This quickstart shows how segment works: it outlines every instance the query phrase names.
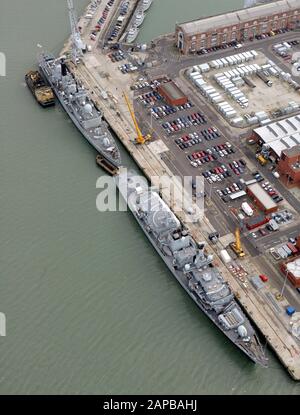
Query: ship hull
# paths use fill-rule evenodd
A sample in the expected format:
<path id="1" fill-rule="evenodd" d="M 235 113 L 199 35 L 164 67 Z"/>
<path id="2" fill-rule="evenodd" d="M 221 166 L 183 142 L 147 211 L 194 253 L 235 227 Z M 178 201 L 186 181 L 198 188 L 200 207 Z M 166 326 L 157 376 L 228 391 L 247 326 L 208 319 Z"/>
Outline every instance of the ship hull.
<path id="1" fill-rule="evenodd" d="M 138 28 L 139 27 L 143 24 L 145 17 L 145 15 L 143 15 L 143 17 L 138 20 L 135 20 L 135 24 Z"/>
<path id="2" fill-rule="evenodd" d="M 136 38 L 137 38 L 139 32 L 138 29 L 134 35 L 127 35 L 126 41 L 128 42 L 126 43 L 133 43 Z"/>
<path id="3" fill-rule="evenodd" d="M 143 5 L 142 9 L 144 10 L 142 11 L 147 11 L 150 7 L 152 3 L 153 0 L 149 0 L 149 2 L 147 4 Z"/>

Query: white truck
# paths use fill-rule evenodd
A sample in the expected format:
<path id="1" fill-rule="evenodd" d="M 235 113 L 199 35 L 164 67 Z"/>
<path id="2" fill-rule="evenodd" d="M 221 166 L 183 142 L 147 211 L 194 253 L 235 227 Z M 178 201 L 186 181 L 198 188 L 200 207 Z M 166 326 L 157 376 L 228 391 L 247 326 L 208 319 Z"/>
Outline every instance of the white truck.
<path id="1" fill-rule="evenodd" d="M 232 259 L 227 250 L 225 249 L 224 249 L 220 251 L 220 255 L 222 260 L 224 263 L 225 264 L 231 263 Z"/>
<path id="2" fill-rule="evenodd" d="M 253 210 L 247 202 L 243 202 L 241 206 L 242 209 L 245 214 L 250 217 L 253 216 L 254 211 Z"/>

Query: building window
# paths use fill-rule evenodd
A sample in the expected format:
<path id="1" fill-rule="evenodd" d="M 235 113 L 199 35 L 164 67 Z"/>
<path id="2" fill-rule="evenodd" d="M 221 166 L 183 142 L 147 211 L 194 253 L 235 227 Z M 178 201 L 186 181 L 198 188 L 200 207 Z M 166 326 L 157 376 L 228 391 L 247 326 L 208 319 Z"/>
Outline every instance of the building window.
<path id="1" fill-rule="evenodd" d="M 211 39 L 211 46 L 215 46 L 217 43 L 218 34 L 217 33 L 213 33 L 215 34 L 212 34 Z"/>

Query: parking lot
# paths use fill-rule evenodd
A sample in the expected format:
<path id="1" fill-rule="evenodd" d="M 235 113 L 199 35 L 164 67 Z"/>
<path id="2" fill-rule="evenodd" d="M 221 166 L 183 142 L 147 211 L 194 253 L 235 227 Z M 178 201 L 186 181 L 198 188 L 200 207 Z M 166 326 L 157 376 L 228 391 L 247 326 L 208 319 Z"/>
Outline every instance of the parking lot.
<path id="1" fill-rule="evenodd" d="M 147 124 L 143 123 L 144 129 L 152 130 L 153 136 L 162 139 L 170 151 L 166 156 L 166 161 L 174 160 L 171 167 L 175 167 L 182 175 L 203 176 L 204 180 L 206 201 L 212 200 L 218 211 L 208 209 L 206 214 L 214 216 L 213 222 L 221 235 L 229 232 L 233 232 L 235 227 L 241 227 L 243 236 L 255 247 L 266 238 L 271 237 L 275 231 L 269 224 L 269 220 L 278 225 L 279 232 L 294 223 L 294 216 L 287 220 L 280 212 L 285 210 L 285 200 L 273 184 L 264 177 L 258 170 L 254 169 L 251 163 L 249 168 L 246 156 L 235 144 L 225 129 L 217 128 L 206 113 L 193 103 L 192 96 L 186 105 L 175 107 L 168 105 L 156 89 L 162 80 L 151 81 L 141 80 L 134 86 L 138 111 Z M 258 182 L 279 207 L 279 214 L 274 216 L 268 215 L 268 221 L 254 229 L 248 229 L 246 225 L 249 218 L 241 208 L 242 203 L 247 202 L 252 208 L 254 217 L 261 215 L 265 217 L 264 212 L 260 211 L 246 192 L 247 185 Z M 218 225 L 225 220 L 228 225 Z M 197 193 L 203 197 L 203 193 Z"/>

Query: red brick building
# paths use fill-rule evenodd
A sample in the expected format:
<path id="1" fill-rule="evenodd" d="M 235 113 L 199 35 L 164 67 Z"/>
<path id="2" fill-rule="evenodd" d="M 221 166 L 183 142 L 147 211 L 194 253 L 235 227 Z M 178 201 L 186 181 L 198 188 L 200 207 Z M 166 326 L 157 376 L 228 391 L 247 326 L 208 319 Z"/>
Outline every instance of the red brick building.
<path id="1" fill-rule="evenodd" d="M 280 160 L 278 161 L 278 165 L 277 169 L 281 176 L 281 179 L 287 187 L 293 187 L 300 186 L 300 145 L 299 145 L 289 149 L 282 151 Z"/>
<path id="2" fill-rule="evenodd" d="M 254 183 L 256 184 L 249 185 L 246 190 L 249 196 L 254 202 L 257 207 L 266 214 L 273 213 L 271 212 L 275 212 L 278 210 L 278 206 L 273 200 L 269 194 L 261 187 L 259 183 Z"/>
<path id="3" fill-rule="evenodd" d="M 163 83 L 158 87 L 158 91 L 160 95 L 162 95 L 168 104 L 173 106 L 177 106 L 186 104 L 188 102 L 188 98 L 187 97 L 181 90 L 172 80 L 168 82 Z"/>
<path id="4" fill-rule="evenodd" d="M 217 46 L 234 41 L 244 41 L 258 35 L 271 32 L 271 31 L 286 28 L 293 29 L 299 27 L 300 19 L 300 7 L 299 0 L 283 0 L 274 2 L 220 15 L 213 16 L 176 25 L 176 44 L 179 50 L 184 54 L 197 51 L 201 49 Z"/>

